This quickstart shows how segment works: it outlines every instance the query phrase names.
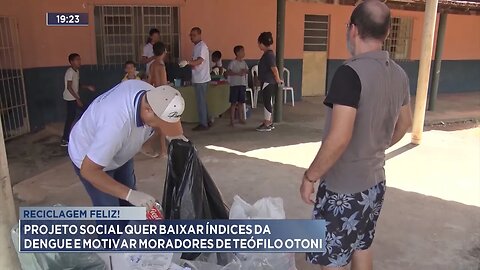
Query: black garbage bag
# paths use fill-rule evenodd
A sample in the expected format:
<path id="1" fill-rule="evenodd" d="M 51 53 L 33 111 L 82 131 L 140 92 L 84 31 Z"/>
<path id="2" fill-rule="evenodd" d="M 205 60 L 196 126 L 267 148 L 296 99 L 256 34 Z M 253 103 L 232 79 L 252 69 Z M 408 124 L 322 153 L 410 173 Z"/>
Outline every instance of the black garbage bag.
<path id="1" fill-rule="evenodd" d="M 224 202 L 221 194 L 211 177 L 208 173 L 197 155 L 196 149 L 191 142 L 187 142 L 177 139 L 170 142 L 168 150 L 168 163 L 162 203 L 165 219 L 229 219 L 229 212 L 228 208 Z"/>
<path id="2" fill-rule="evenodd" d="M 165 219 L 229 219 L 229 212 L 228 208 L 224 202 L 220 192 L 198 157 L 196 150 L 192 143 L 177 139 L 170 142 L 168 150 L 168 163 L 162 203 Z M 194 260 L 202 254 L 200 253 L 183 253 L 181 258 L 187 260 Z M 217 254 L 218 260 L 221 261 L 225 260 L 225 254 Z"/>

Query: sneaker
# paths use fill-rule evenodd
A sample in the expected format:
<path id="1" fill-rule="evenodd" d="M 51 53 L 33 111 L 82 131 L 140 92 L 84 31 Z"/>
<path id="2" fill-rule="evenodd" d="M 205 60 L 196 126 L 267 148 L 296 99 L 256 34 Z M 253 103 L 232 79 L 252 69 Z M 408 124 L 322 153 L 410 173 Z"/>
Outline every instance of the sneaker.
<path id="1" fill-rule="evenodd" d="M 209 129 L 209 128 L 208 126 L 198 125 L 196 127 L 191 130 L 196 131 L 205 131 Z"/>
<path id="2" fill-rule="evenodd" d="M 267 127 L 270 127 L 271 130 L 274 130 L 275 128 L 276 127 L 272 124 L 274 123 L 271 124 Z"/>
<path id="3" fill-rule="evenodd" d="M 264 124 L 261 124 L 260 126 L 256 128 L 257 131 L 264 132 L 268 132 L 272 130 L 271 127 Z"/>
<path id="4" fill-rule="evenodd" d="M 62 138 L 60 145 L 62 147 L 67 147 L 68 145 L 68 141 L 63 139 Z"/>

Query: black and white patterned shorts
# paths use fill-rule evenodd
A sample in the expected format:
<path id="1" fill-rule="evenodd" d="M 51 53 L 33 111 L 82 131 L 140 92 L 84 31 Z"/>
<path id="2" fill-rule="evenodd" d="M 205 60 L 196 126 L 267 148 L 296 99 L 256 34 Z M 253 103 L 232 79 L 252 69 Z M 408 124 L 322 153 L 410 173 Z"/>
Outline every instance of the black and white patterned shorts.
<path id="1" fill-rule="evenodd" d="M 318 253 L 307 253 L 307 261 L 324 266 L 335 267 L 342 267 L 350 263 L 354 251 L 368 249 L 372 244 L 375 232 L 375 227 L 382 207 L 386 186 L 384 180 L 376 185 L 362 192 L 350 194 L 340 194 L 327 190 L 325 182 L 321 183 L 318 190 L 316 201 L 313 212 L 313 219 L 324 219 L 326 223 L 325 251 Z"/>

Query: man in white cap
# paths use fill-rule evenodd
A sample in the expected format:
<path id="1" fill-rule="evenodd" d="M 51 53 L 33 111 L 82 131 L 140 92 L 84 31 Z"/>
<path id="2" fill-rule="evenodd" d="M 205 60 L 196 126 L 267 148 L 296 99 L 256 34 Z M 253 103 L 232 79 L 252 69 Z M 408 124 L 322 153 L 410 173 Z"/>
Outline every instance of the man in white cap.
<path id="1" fill-rule="evenodd" d="M 184 101 L 180 93 L 175 89 L 169 86 L 161 86 L 156 88 L 145 82 L 138 80 L 129 80 L 119 84 L 112 89 L 95 99 L 72 129 L 69 142 L 68 151 L 76 172 L 86 189 L 94 206 L 144 206 L 148 209 L 155 203 L 155 199 L 150 195 L 136 190 L 136 181 L 134 171 L 133 157 L 138 153 L 144 143 L 156 132 L 162 131 L 169 139 L 178 138 L 184 138 L 180 118 L 184 108 Z"/>

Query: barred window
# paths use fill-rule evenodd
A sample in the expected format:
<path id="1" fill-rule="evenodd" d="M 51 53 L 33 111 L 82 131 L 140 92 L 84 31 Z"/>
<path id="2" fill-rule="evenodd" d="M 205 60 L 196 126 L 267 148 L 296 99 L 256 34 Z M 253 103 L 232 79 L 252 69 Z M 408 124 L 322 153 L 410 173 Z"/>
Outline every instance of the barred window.
<path id="1" fill-rule="evenodd" d="M 149 30 L 156 27 L 160 32 L 160 40 L 166 45 L 168 52 L 176 58 L 179 58 L 179 19 L 177 7 L 126 6 L 95 6 L 94 10 L 97 58 L 98 64 L 122 64 L 128 60 L 132 60 L 137 61 L 142 54 L 143 48 L 147 41 Z"/>
<path id="2" fill-rule="evenodd" d="M 412 33 L 413 19 L 404 17 L 393 17 L 391 25 L 390 33 L 383 45 L 383 49 L 389 52 L 391 58 L 401 60 L 406 60 L 410 58 L 410 50 L 412 37 Z"/>
<path id="3" fill-rule="evenodd" d="M 310 15 L 306 14 L 304 22 L 304 51 L 327 51 L 328 47 L 328 42 L 329 20 L 329 16 L 325 15 Z"/>

